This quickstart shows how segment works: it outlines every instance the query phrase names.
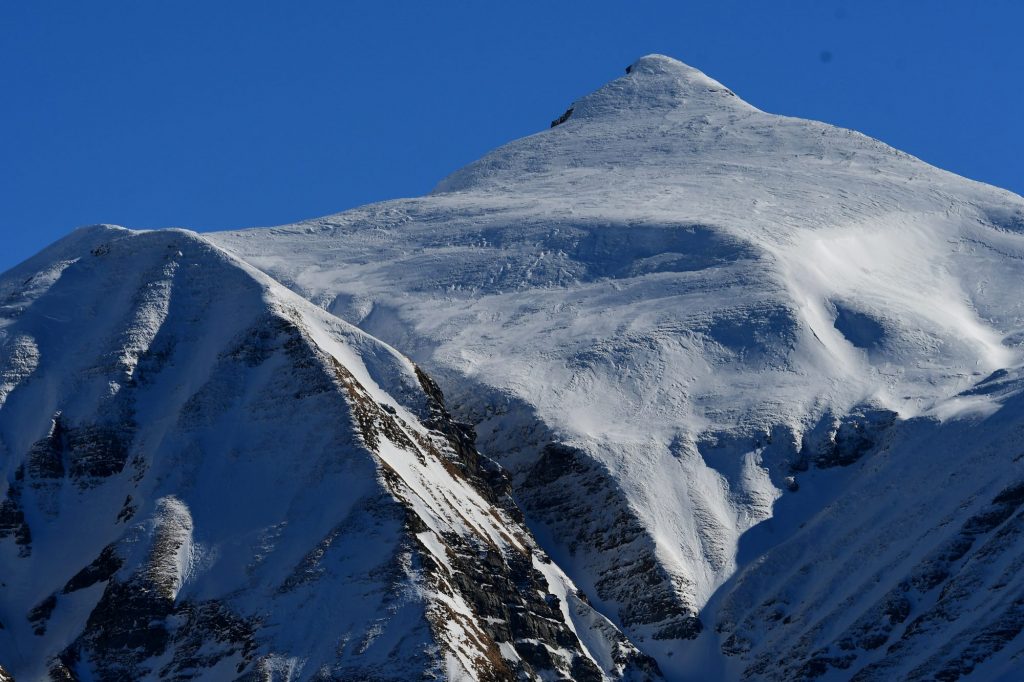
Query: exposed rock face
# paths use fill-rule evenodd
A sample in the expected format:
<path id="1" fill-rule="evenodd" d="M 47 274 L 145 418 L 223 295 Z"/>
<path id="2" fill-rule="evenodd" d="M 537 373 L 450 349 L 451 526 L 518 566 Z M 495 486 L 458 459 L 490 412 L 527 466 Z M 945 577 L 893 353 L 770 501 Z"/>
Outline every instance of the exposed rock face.
<path id="1" fill-rule="evenodd" d="M 18 556 L 27 556 L 31 551 L 31 531 L 25 519 L 25 515 L 21 503 L 21 491 L 24 478 L 24 466 L 15 470 L 14 481 L 9 481 L 4 499 L 0 503 L 0 538 L 12 537 L 18 548 Z"/>
<path id="2" fill-rule="evenodd" d="M 293 296 L 195 237 L 180 232 L 139 234 L 99 227 L 57 247 L 64 252 L 101 234 L 107 239 L 62 269 L 49 286 L 21 299 L 7 320 L 47 356 L 56 342 L 37 331 L 42 319 L 64 319 L 71 329 L 83 318 L 81 348 L 63 364 L 42 364 L 11 381 L 0 414 L 9 466 L 0 518 L 0 548 L 9 571 L 0 587 L 0 610 L 11 619 L 0 632 L 4 664 L 24 680 L 232 679 L 401 680 L 469 676 L 483 680 L 658 678 L 658 667 L 586 603 L 563 603 L 577 589 L 538 548 L 511 497 L 508 476 L 476 450 L 473 430 L 450 417 L 436 383 L 396 352 Z M 125 306 L 96 319 L 99 303 L 118 296 Z"/>
<path id="3" fill-rule="evenodd" d="M 1024 373 L 1024 199 L 940 171 L 855 132 L 761 112 L 695 68 L 652 54 L 573 106 L 552 128 L 502 147 L 444 179 L 429 197 L 381 203 L 294 226 L 199 236 L 179 230 L 138 233 L 102 226 L 79 231 L 0 278 L 0 660 L 18 679 L 389 680 L 1017 679 L 1024 659 L 1021 504 Z"/>
<path id="4" fill-rule="evenodd" d="M 895 423 L 898 415 L 890 410 L 865 406 L 858 406 L 840 418 L 829 414 L 825 415 L 818 424 L 803 436 L 800 451 L 792 466 L 795 471 L 806 470 L 810 464 L 823 469 L 839 466 L 848 466 L 856 462 L 878 444 L 887 429 Z"/>
<path id="5" fill-rule="evenodd" d="M 956 680 L 978 671 L 980 679 L 1011 679 L 1024 652 L 1018 601 L 1023 588 L 1018 571 L 1024 560 L 1021 538 L 1024 498 L 1019 450 L 1021 394 L 1011 388 L 1003 411 L 982 432 L 969 420 L 939 424 L 922 419 L 889 425 L 884 442 L 862 453 L 844 489 L 823 509 L 798 512 L 804 522 L 724 588 L 717 626 L 725 655 L 744 661 L 743 678 L 762 680 L 816 679 L 830 676 L 861 681 L 901 679 Z M 883 510 L 867 501 L 881 496 L 889 502 Z"/>
<path id="6" fill-rule="evenodd" d="M 595 598 L 615 608 L 619 623 L 635 629 L 642 627 L 656 639 L 692 639 L 701 632 L 702 626 L 694 607 L 681 600 L 672 579 L 654 559 L 654 544 L 641 523 L 632 511 L 610 473 L 579 450 L 559 444 L 548 444 L 520 487 L 523 505 L 532 519 L 563 539 L 570 555 L 589 554 L 590 562 L 603 564 L 606 568 L 594 578 Z M 610 524 L 606 519 L 607 515 L 613 515 Z"/>
<path id="7" fill-rule="evenodd" d="M 550 127 L 553 128 L 567 121 L 571 116 L 573 112 L 573 108 L 571 107 L 561 115 L 557 118 L 552 121 Z"/>

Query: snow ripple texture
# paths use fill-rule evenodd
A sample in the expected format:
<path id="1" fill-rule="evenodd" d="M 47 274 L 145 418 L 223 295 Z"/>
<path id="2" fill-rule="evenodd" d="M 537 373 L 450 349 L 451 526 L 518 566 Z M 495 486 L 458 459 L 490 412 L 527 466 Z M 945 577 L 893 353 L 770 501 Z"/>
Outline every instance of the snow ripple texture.
<path id="1" fill-rule="evenodd" d="M 555 589 L 600 676 L 627 675 L 604 639 L 580 635 L 583 619 L 605 618 L 589 632 L 619 632 L 657 666 L 629 668 L 643 679 L 1014 679 L 1023 667 L 1021 556 L 1021 354 L 1024 341 L 1024 198 L 961 178 L 850 130 L 760 111 L 708 76 L 673 59 L 652 54 L 630 66 L 627 74 L 573 103 L 568 117 L 550 129 L 503 146 L 446 178 L 426 197 L 385 202 L 294 225 L 207 235 L 220 252 L 303 305 L 311 304 L 401 351 L 437 379 L 454 414 L 475 426 L 477 449 L 503 465 L 527 526 L 563 581 L 586 598 Z M 180 273 L 181 265 L 154 265 L 144 276 L 154 294 L 97 307 L 96 315 L 134 312 L 110 347 L 108 399 L 142 370 L 168 314 L 158 290 Z M 0 284 L 0 307 L 14 321 L 89 248 L 103 250 L 106 236 L 89 233 L 7 273 Z M 0 400 L 15 425 L 17 387 L 47 362 L 46 342 L 66 352 L 77 345 L 3 323 Z M 9 425 L 2 433 L 10 481 L 30 439 Z M 445 518 L 443 495 L 413 488 L 424 519 Z M 201 422 L 222 408 L 215 392 L 185 412 Z M 377 380 L 379 402 L 408 389 L 394 374 Z M 203 563 L 202 525 L 192 509 L 194 564 Z M 174 475 L 200 486 L 213 474 L 196 468 Z M 452 674 L 453 655 L 438 657 L 437 675 Z M 573 621 L 572 611 L 590 604 L 595 613 Z M 230 457 L 252 457 L 243 441 Z M 155 429 L 155 413 L 137 428 Z M 186 586 L 194 568 L 178 572 Z"/>

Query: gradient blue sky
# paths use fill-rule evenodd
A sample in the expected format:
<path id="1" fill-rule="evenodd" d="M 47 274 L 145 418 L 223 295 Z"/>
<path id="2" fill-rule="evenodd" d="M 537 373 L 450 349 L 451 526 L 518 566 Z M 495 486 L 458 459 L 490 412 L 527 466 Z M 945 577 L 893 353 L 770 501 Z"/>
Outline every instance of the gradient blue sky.
<path id="1" fill-rule="evenodd" d="M 624 67 L 645 53 L 662 52 L 699 67 L 759 108 L 855 128 L 954 172 L 1024 194 L 1024 1 L 834 1 L 520 2 L 82 2 L 42 0 L 0 3 L 0 270 L 6 269 L 79 225 L 106 222 L 133 227 L 185 226 L 200 230 L 277 224 L 335 212 L 375 200 L 426 193 L 445 175 L 505 141 L 543 129 L 574 99 L 622 73 Z"/>

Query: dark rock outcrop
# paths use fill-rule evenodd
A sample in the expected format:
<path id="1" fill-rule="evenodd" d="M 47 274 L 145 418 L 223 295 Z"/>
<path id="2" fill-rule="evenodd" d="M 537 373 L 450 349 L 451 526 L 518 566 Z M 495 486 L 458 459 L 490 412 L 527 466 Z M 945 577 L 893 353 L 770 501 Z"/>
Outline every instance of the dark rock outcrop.
<path id="1" fill-rule="evenodd" d="M 602 557 L 605 568 L 596 581 L 597 597 L 604 602 L 618 605 L 618 618 L 625 627 L 645 626 L 655 639 L 693 639 L 703 630 L 695 609 L 683 603 L 673 586 L 671 579 L 654 557 L 654 543 L 625 501 L 625 497 L 606 470 L 580 450 L 557 443 L 552 443 L 545 447 L 540 458 L 523 479 L 520 491 L 523 504 L 532 518 L 548 527 L 554 533 L 563 538 L 570 552 L 590 552 Z M 599 523 L 606 514 L 615 514 L 612 523 Z"/>

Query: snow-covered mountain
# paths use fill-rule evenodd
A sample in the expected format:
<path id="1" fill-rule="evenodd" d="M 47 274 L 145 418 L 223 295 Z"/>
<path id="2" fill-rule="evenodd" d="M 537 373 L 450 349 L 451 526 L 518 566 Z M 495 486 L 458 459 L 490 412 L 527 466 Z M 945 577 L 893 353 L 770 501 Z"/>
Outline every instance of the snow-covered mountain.
<path id="1" fill-rule="evenodd" d="M 141 233 L 100 226 L 77 232 L 6 276 L 0 284 L 4 342 L 0 387 L 0 444 L 7 469 L 0 518 L 3 573 L 0 642 L 3 663 L 18 680 L 267 679 L 504 679 L 561 674 L 595 680 L 657 669 L 578 594 L 575 586 L 537 546 L 510 497 L 504 473 L 475 450 L 472 429 L 451 419 L 436 383 L 398 352 L 300 298 L 201 237 L 178 230 Z"/>
<path id="2" fill-rule="evenodd" d="M 707 76 L 667 57 L 648 56 L 625 75 L 574 103 L 549 130 L 505 145 L 447 178 L 427 197 L 378 204 L 293 226 L 197 236 L 185 231 L 133 232 L 103 226 L 79 231 L 0 278 L 0 434 L 7 494 L 0 509 L 0 663 L 18 679 L 419 679 L 1017 679 L 1024 670 L 1024 562 L 1023 467 L 1024 198 L 954 176 L 855 132 L 759 111 Z"/>

